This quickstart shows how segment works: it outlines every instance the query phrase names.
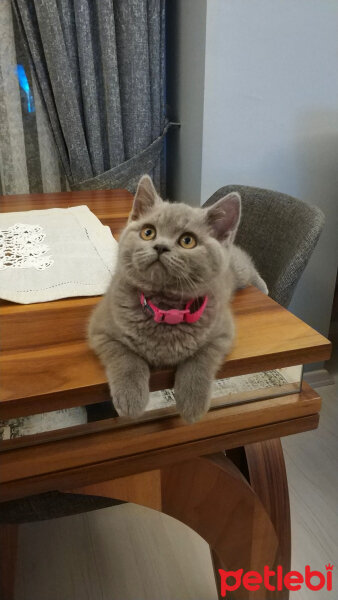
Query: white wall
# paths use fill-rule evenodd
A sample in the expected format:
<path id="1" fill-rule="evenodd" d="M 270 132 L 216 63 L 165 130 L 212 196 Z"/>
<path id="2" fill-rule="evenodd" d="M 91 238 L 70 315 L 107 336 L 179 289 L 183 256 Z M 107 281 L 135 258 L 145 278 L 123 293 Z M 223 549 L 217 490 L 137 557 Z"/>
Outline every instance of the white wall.
<path id="1" fill-rule="evenodd" d="M 207 5 L 206 0 L 167 0 L 167 36 L 170 41 L 169 46 L 167 86 L 167 100 L 169 107 L 171 121 L 177 121 L 181 122 L 181 128 L 169 131 L 167 138 L 167 157 L 168 179 L 167 192 L 169 197 L 195 205 L 199 205 L 201 185 L 204 84 L 205 42 Z"/>
<path id="2" fill-rule="evenodd" d="M 205 64 L 199 64 L 204 78 L 203 128 L 202 138 L 201 185 L 198 199 L 194 186 L 194 200 L 203 202 L 222 185 L 236 183 L 275 189 L 295 196 L 321 207 L 327 217 L 325 230 L 295 294 L 291 309 L 307 322 L 325 334 L 328 330 L 337 267 L 338 241 L 338 0 L 222 0 L 206 0 L 207 11 L 205 43 Z M 185 140 L 185 153 L 189 151 L 189 138 L 183 124 L 180 136 Z M 199 180 L 187 173 L 184 186 Z M 185 40 L 185 46 L 189 45 L 189 32 L 180 31 Z M 189 77 L 184 82 L 181 93 L 189 88 Z M 179 187 L 175 199 L 183 200 Z M 188 9 L 186 0 L 181 0 L 182 6 Z"/>

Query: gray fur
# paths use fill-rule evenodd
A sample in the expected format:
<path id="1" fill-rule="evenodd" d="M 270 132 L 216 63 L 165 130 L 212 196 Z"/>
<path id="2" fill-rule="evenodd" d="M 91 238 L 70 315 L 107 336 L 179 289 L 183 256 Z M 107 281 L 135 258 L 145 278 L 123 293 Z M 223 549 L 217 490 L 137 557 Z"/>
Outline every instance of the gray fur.
<path id="1" fill-rule="evenodd" d="M 231 254 L 230 265 L 235 278 L 235 289 L 246 287 L 250 283 L 266 294 L 268 294 L 268 289 L 266 284 L 259 274 L 253 263 L 253 262 L 249 255 L 244 250 L 237 246 L 233 245 Z"/>
<path id="2" fill-rule="evenodd" d="M 234 289 L 253 283 L 262 289 L 266 287 L 246 253 L 233 245 L 240 216 L 240 196 L 236 193 L 229 194 L 208 209 L 193 208 L 184 204 L 172 204 L 162 201 L 157 194 L 149 177 L 145 175 L 139 183 L 129 221 L 120 238 L 117 268 L 108 291 L 94 311 L 89 324 L 89 343 L 104 364 L 114 405 L 119 414 L 137 418 L 144 412 L 149 398 L 149 382 L 150 368 L 176 367 L 175 388 L 176 405 L 181 415 L 189 422 L 199 420 L 209 408 L 211 384 L 224 357 L 230 351 L 234 337 L 234 324 L 230 308 L 230 300 Z M 155 322 L 152 317 L 140 304 L 140 291 L 157 306 L 164 309 L 184 307 L 188 300 L 208 295 L 208 304 L 200 320 L 192 324 L 184 323 L 173 325 Z M 177 241 L 185 231 L 194 234 L 197 239 L 197 246 L 191 250 L 182 248 Z M 157 229 L 156 239 L 144 241 L 140 236 L 141 227 L 150 224 Z M 164 243 L 170 250 L 159 255 L 153 246 Z"/>

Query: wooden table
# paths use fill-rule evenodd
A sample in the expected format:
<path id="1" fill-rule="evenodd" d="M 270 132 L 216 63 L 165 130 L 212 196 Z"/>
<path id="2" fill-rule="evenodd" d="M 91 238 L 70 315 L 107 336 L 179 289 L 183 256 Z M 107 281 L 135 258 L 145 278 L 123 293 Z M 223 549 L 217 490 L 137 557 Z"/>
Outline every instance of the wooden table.
<path id="1" fill-rule="evenodd" d="M 188 426 L 175 414 L 163 419 L 135 422 L 112 418 L 70 428 L 1 442 L 0 494 L 2 502 L 51 490 L 101 495 L 134 502 L 160 510 L 182 521 L 197 531 L 211 546 L 215 567 L 261 571 L 264 565 L 290 567 L 290 527 L 287 483 L 280 437 L 317 428 L 321 398 L 304 382 L 300 393 L 211 410 L 200 422 Z M 85 324 L 98 297 L 68 299 L 32 305 L 20 305 L 4 302 L 0 305 L 2 334 L 0 416 L 4 419 L 75 406 L 92 404 L 109 398 L 104 370 L 85 342 Z M 328 359 L 330 352 L 330 342 L 255 288 L 248 288 L 237 293 L 233 303 L 237 332 L 235 347 L 218 374 L 226 377 Z M 14 196 L 1 198 L 1 211 L 6 212 L 86 204 L 117 237 L 126 222 L 132 199 L 128 191 L 106 191 Z M 173 386 L 172 370 L 161 370 L 151 374 L 151 389 L 155 390 Z M 2 562 L 3 598 L 11 598 L 12 570 L 8 567 L 11 558 L 9 550 Z M 266 591 L 250 592 L 239 588 L 231 597 L 264 600 Z M 14 551 L 14 526 L 2 526 L 1 536 Z M 275 593 L 276 598 L 288 598 L 288 591 Z"/>

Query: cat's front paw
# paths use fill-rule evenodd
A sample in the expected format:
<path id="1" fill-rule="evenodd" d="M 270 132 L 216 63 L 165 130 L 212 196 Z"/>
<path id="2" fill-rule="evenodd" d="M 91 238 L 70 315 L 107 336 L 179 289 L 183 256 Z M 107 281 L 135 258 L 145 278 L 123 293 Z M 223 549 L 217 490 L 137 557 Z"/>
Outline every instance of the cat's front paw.
<path id="1" fill-rule="evenodd" d="M 144 412 L 149 399 L 149 386 L 147 381 L 134 381 L 126 381 L 121 385 L 119 386 L 114 383 L 109 381 L 109 385 L 114 406 L 119 416 L 126 416 L 132 418 L 139 418 Z"/>
<path id="2" fill-rule="evenodd" d="M 203 408 L 191 405 L 184 403 L 180 404 L 180 407 L 178 407 L 179 412 L 183 419 L 189 424 L 197 422 L 205 415 L 208 410 L 209 406 L 209 402 L 208 398 L 203 400 Z"/>
<path id="3" fill-rule="evenodd" d="M 175 387 L 175 399 L 177 408 L 180 414 L 186 422 L 191 423 L 199 421 L 205 414 L 208 411 L 210 403 L 210 386 L 208 381 L 199 382 L 201 385 L 196 381 L 186 378 L 182 382 L 182 378 L 176 378 Z"/>

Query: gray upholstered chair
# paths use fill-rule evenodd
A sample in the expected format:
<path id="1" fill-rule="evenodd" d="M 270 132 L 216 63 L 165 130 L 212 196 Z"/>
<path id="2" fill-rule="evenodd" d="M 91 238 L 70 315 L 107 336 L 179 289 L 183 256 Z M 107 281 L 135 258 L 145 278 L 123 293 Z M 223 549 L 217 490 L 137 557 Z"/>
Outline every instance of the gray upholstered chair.
<path id="1" fill-rule="evenodd" d="M 283 306 L 288 306 L 298 281 L 307 264 L 323 228 L 325 217 L 320 209 L 285 194 L 264 189 L 238 185 L 228 185 L 216 191 L 206 202 L 203 206 L 209 206 L 225 195 L 232 191 L 238 191 L 242 198 L 242 218 L 236 238 L 236 243 L 251 255 L 259 272 L 267 284 L 270 296 Z"/>
<path id="2" fill-rule="evenodd" d="M 271 297 L 283 305 L 287 305 L 320 235 L 324 222 L 324 216 L 321 211 L 285 194 L 257 188 L 234 185 L 222 187 L 211 196 L 204 206 L 209 206 L 221 197 L 234 190 L 239 191 L 242 197 L 243 214 L 236 241 L 242 247 L 249 252 L 253 258 L 260 273 L 267 283 Z M 112 499 L 94 496 L 86 496 L 78 494 L 63 494 L 56 491 L 27 498 L 3 503 L 0 508 L 0 523 L 20 523 L 64 516 L 110 506 L 121 502 Z M 105 406 L 95 405 L 94 410 L 95 414 L 90 414 L 90 419 L 116 416 L 111 403 L 105 403 Z"/>

